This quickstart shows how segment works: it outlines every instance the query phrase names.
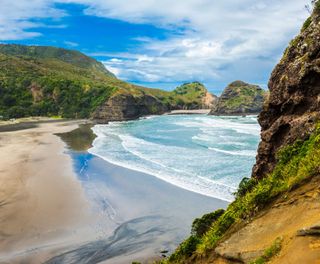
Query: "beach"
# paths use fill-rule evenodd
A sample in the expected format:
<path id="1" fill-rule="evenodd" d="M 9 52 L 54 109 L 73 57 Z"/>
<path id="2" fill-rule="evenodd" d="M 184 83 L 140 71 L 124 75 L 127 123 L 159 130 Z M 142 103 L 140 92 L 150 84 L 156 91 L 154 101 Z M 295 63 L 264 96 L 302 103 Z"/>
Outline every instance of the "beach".
<path id="1" fill-rule="evenodd" d="M 65 144 L 52 133 L 64 132 L 76 128 L 79 122 L 64 122 L 40 124 L 36 127 L 0 133 L 0 199 L 1 203 L 0 212 L 0 257 L 5 259 L 13 253 L 30 250 L 36 247 L 43 246 L 48 242 L 54 243 L 55 239 L 64 236 L 68 236 L 68 232 L 87 222 L 89 218 L 88 205 L 83 191 L 72 169 L 72 162 L 70 157 L 63 153 Z"/>
<path id="2" fill-rule="evenodd" d="M 190 233 L 192 221 L 203 214 L 228 206 L 226 202 L 182 189 L 165 182 L 153 176 L 114 165 L 83 150 L 67 148 L 65 143 L 55 134 L 75 130 L 82 121 L 63 121 L 65 122 L 42 123 L 31 128 L 0 133 L 0 202 L 0 262 L 9 263 L 25 261 L 27 263 L 130 263 L 134 261 L 147 262 L 171 251 Z"/>

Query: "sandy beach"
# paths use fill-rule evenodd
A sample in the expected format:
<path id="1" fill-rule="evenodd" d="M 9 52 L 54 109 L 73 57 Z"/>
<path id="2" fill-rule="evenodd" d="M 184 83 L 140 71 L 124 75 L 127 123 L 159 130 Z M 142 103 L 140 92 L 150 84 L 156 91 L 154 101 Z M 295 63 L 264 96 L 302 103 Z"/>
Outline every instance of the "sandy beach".
<path id="1" fill-rule="evenodd" d="M 79 148 L 79 138 L 86 138 L 85 145 L 87 149 L 90 138 L 81 129 L 66 137 L 62 137 L 69 145 L 69 150 L 61 139 L 54 134 L 70 131 L 77 128 L 80 121 L 70 121 L 66 122 L 42 123 L 34 127 L 21 130 L 0 132 L 1 161 L 0 166 L 0 263 L 104 263 L 121 264 L 139 261 L 146 263 L 161 256 L 163 251 L 171 251 L 189 234 L 192 221 L 203 214 L 227 206 L 226 202 L 181 189 L 150 175 L 113 165 Z"/>
<path id="2" fill-rule="evenodd" d="M 187 114 L 185 115 L 192 114 L 209 114 L 211 110 L 212 109 L 199 109 L 189 110 L 185 109 L 187 110 L 173 110 L 165 114 L 170 115 L 176 115 Z"/>
<path id="3" fill-rule="evenodd" d="M 0 251 L 0 256 L 2 260 L 20 251 L 24 251 L 51 243 L 63 236 L 67 236 L 69 232 L 88 221 L 88 204 L 80 184 L 77 180 L 76 176 L 72 169 L 72 162 L 70 157 L 64 153 L 65 144 L 54 134 L 64 132 L 77 128 L 79 121 L 73 122 L 63 122 L 45 123 L 33 128 L 0 133 Z"/>

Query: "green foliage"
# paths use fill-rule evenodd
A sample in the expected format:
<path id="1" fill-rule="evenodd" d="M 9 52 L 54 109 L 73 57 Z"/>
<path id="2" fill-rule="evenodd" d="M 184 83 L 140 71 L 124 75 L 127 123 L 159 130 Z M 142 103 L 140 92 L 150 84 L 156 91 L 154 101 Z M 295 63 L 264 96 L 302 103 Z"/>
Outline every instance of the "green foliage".
<path id="1" fill-rule="evenodd" d="M 13 45 L 0 44 L 0 115 L 5 119 L 29 116 L 60 116 L 70 118 L 87 118 L 103 103 L 112 95 L 116 93 L 130 94 L 136 97 L 147 95 L 153 96 L 170 109 L 186 107 L 191 108 L 199 108 L 202 103 L 202 98 L 206 93 L 205 87 L 199 83 L 192 83 L 183 85 L 171 92 L 146 88 L 127 83 L 117 79 L 99 62 L 77 51 L 68 50 L 52 47 Z M 159 109 L 155 106 L 150 106 L 150 113 L 157 113 Z"/>
<path id="2" fill-rule="evenodd" d="M 106 69 L 96 61 L 78 52 L 50 47 L 33 47 L 17 45 L 0 45 L 0 115 L 5 119 L 29 116 L 60 116 L 70 118 L 86 118 L 117 89 L 117 85 L 109 85 L 112 83 L 120 82 L 108 73 Z"/>
<path id="3" fill-rule="evenodd" d="M 261 102 L 263 101 L 263 97 L 266 92 L 258 86 L 245 83 L 241 81 L 236 81 L 228 85 L 228 86 L 224 91 L 222 95 L 219 100 L 218 109 L 225 110 L 232 112 L 236 112 L 241 110 L 245 112 L 247 109 L 251 109 L 256 107 L 257 109 L 261 107 Z"/>
<path id="4" fill-rule="evenodd" d="M 240 197 L 244 196 L 247 192 L 251 191 L 256 184 L 257 182 L 256 180 L 251 178 L 245 178 L 247 177 L 243 178 L 239 185 L 237 192 L 235 194 L 236 197 Z"/>
<path id="5" fill-rule="evenodd" d="M 261 209 L 278 197 L 282 195 L 285 197 L 287 192 L 293 189 L 303 181 L 312 177 L 320 173 L 320 124 L 310 136 L 306 141 L 297 140 L 294 144 L 284 147 L 278 152 L 277 159 L 277 165 L 271 174 L 257 182 L 250 182 L 250 180 L 246 180 L 240 184 L 240 192 L 236 197 L 235 201 L 230 204 L 227 209 L 212 225 L 208 232 L 206 232 L 197 245 L 196 252 L 202 253 L 209 249 L 213 249 L 234 223 L 240 222 L 245 219 L 253 216 L 257 210 Z M 263 259 L 271 258 L 276 252 L 280 251 L 281 247 L 278 242 L 265 252 Z M 175 253 L 175 257 L 183 258 L 179 247 Z"/>
<path id="6" fill-rule="evenodd" d="M 174 262 L 180 259 L 185 257 L 189 257 L 194 253 L 196 249 L 198 244 L 199 244 L 200 240 L 198 237 L 194 236 L 190 236 L 190 237 L 181 243 L 176 252 L 172 254 L 169 258 L 170 263 L 171 262 Z"/>
<path id="7" fill-rule="evenodd" d="M 318 1 L 320 0 L 316 1 L 314 5 L 315 7 L 315 11 L 320 12 L 320 1 Z"/>
<path id="8" fill-rule="evenodd" d="M 214 212 L 203 215 L 201 218 L 197 218 L 193 221 L 192 226 L 191 233 L 193 236 L 202 237 L 210 228 L 213 223 L 223 214 L 225 210 L 224 209 L 220 209 L 215 211 Z"/>
<path id="9" fill-rule="evenodd" d="M 280 253 L 280 252 L 282 248 L 282 238 L 277 238 L 270 247 L 266 249 L 263 255 L 254 261 L 249 264 L 264 264 L 271 260 L 273 257 Z"/>
<path id="10" fill-rule="evenodd" d="M 320 172 L 319 163 L 320 165 L 320 150 L 319 146 L 320 140 L 320 128 L 318 127 L 315 132 L 311 135 L 309 139 L 303 142 L 299 140 L 295 143 L 280 150 L 278 154 L 278 162 L 274 170 L 269 176 L 264 178 L 254 185 L 252 189 L 243 196 L 239 196 L 232 204 L 230 204 L 224 215 L 214 224 L 210 231 L 206 234 L 202 244 L 199 248 L 203 250 L 205 249 L 214 247 L 216 243 L 222 236 L 227 229 L 226 227 L 232 225 L 232 221 L 222 221 L 228 214 L 233 217 L 234 222 L 239 221 L 244 218 L 251 216 L 257 208 L 262 208 L 268 203 L 280 195 L 288 191 L 289 191 L 302 181 Z"/>
<path id="11" fill-rule="evenodd" d="M 301 32 L 305 31 L 310 25 L 312 21 L 312 18 L 310 17 L 308 18 L 307 19 L 304 23 L 302 27 Z"/>
<path id="12" fill-rule="evenodd" d="M 173 102 L 171 103 L 175 104 L 175 103 L 180 106 L 185 106 L 189 109 L 198 108 L 202 105 L 202 98 L 206 95 L 207 91 L 207 90 L 201 83 L 197 82 L 193 82 L 191 83 L 186 83 L 176 88 L 172 93 Z"/>
<path id="13" fill-rule="evenodd" d="M 103 64 L 83 54 L 78 51 L 48 46 L 30 46 L 11 44 L 8 45 L 4 44 L 0 45 L 0 53 L 8 55 L 15 56 L 31 61 L 45 59 L 56 59 L 60 61 L 76 67 L 94 71 L 99 71 L 104 74 L 110 77 L 115 77 L 111 72 L 107 71 Z"/>

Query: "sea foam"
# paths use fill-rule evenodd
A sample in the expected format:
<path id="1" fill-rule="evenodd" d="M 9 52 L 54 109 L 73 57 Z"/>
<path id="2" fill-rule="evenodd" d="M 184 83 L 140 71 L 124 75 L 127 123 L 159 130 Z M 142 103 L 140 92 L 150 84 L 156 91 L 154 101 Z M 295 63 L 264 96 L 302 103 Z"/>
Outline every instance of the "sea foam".
<path id="1" fill-rule="evenodd" d="M 92 128 L 97 136 L 89 152 L 102 158 L 111 163 L 151 175 L 182 188 L 205 195 L 228 201 L 233 201 L 233 194 L 242 178 L 250 176 L 251 168 L 254 164 L 260 129 L 255 117 L 214 117 L 202 115 L 182 116 L 155 116 L 151 118 L 125 122 L 113 122 L 107 125 L 97 125 Z"/>

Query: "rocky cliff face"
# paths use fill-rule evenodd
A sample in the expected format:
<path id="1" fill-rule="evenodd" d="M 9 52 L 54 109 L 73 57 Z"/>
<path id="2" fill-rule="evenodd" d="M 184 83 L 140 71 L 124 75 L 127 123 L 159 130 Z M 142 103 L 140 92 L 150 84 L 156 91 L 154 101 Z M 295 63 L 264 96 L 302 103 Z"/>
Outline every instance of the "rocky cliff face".
<path id="1" fill-rule="evenodd" d="M 131 91 L 119 90 L 104 103 L 96 109 L 96 110 L 91 117 L 99 123 L 106 123 L 110 121 L 122 121 L 135 119 L 147 115 L 154 115 L 163 114 L 169 110 L 192 109 L 209 109 L 215 104 L 217 97 L 208 92 L 204 85 L 197 82 L 187 83 L 180 86 L 171 92 L 162 91 L 160 90 L 150 89 Z"/>
<path id="2" fill-rule="evenodd" d="M 261 112 L 263 103 L 265 91 L 258 86 L 249 84 L 242 81 L 235 81 L 227 86 L 218 100 L 216 104 L 214 104 L 210 113 L 212 115 L 228 115 L 251 114 L 256 114 Z"/>
<path id="3" fill-rule="evenodd" d="M 102 105 L 95 111 L 92 117 L 94 119 L 99 123 L 106 123 L 110 121 L 123 121 L 135 119 L 145 115 L 158 114 L 162 114 L 169 110 L 168 106 L 155 97 L 148 95 L 134 96 L 130 94 L 115 94 Z"/>
<path id="4" fill-rule="evenodd" d="M 212 94 L 207 91 L 205 95 L 202 100 L 202 104 L 201 108 L 204 109 L 211 109 L 215 107 L 218 102 L 218 97 L 216 95 Z"/>
<path id="5" fill-rule="evenodd" d="M 259 146 L 256 164 L 253 169 L 253 177 L 260 178 L 264 177 L 274 168 L 276 161 L 276 153 L 281 147 L 292 143 L 298 139 L 305 139 L 314 130 L 316 122 L 320 117 L 320 12 L 316 8 L 315 12 L 305 23 L 301 31 L 300 35 L 295 38 L 285 52 L 282 59 L 273 71 L 269 83 L 270 95 L 259 117 L 259 122 L 262 128 L 261 138 L 261 142 Z"/>

